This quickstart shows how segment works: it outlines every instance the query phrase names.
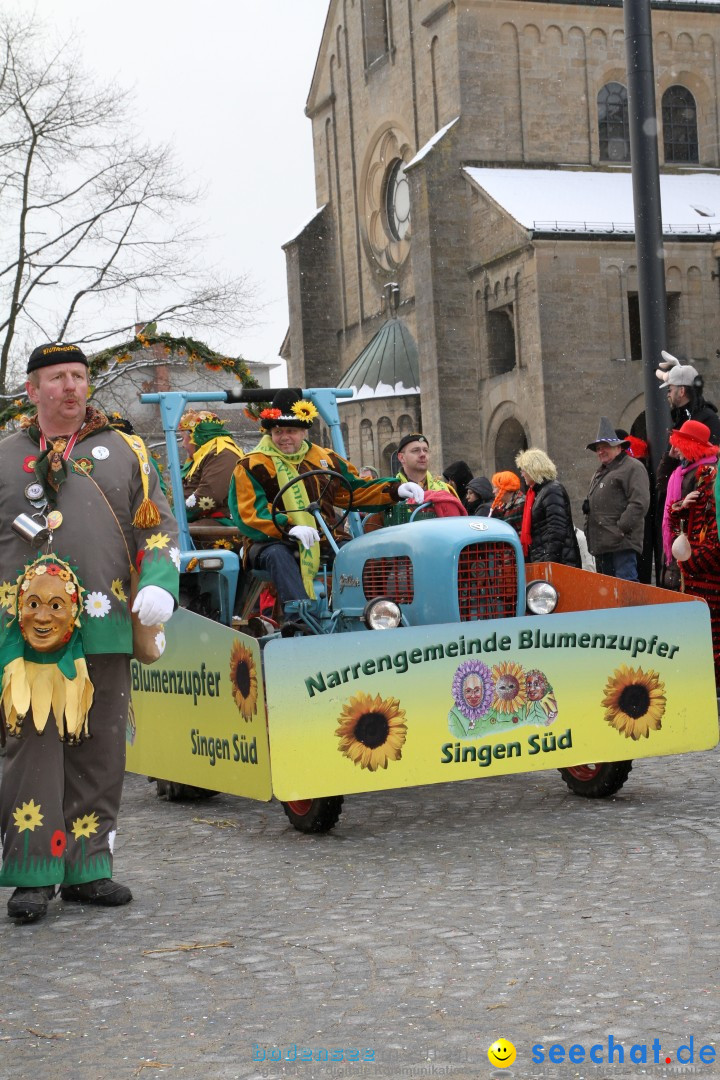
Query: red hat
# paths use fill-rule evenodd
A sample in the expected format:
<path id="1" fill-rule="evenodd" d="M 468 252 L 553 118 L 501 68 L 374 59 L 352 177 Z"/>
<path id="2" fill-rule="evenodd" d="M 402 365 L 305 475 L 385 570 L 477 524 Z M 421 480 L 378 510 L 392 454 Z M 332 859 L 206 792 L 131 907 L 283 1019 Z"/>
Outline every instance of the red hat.
<path id="1" fill-rule="evenodd" d="M 710 443 L 710 428 L 702 422 L 690 419 L 684 422 L 679 430 L 671 432 L 669 439 L 671 446 L 678 450 L 684 459 L 688 461 L 695 461 L 707 456 L 717 456 L 720 452 L 720 448 Z"/>

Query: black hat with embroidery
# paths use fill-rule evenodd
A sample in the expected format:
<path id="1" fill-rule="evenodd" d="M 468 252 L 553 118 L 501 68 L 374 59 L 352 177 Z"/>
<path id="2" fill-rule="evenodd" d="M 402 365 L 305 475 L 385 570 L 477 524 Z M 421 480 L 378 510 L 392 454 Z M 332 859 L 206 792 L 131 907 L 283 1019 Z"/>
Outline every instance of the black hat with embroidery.
<path id="1" fill-rule="evenodd" d="M 29 358 L 26 370 L 28 374 L 35 370 L 67 363 L 81 363 L 88 368 L 88 361 L 85 355 L 78 346 L 69 344 L 55 343 L 48 343 L 35 348 Z"/>
<path id="2" fill-rule="evenodd" d="M 423 443 L 429 447 L 428 439 L 422 433 L 413 433 L 406 435 L 401 439 L 397 449 L 397 453 L 401 453 L 408 444 L 415 442 Z"/>
<path id="3" fill-rule="evenodd" d="M 311 401 L 302 398 L 302 390 L 293 388 L 281 388 L 274 397 L 271 406 L 261 411 L 260 416 L 261 425 L 265 430 L 269 430 L 276 426 L 305 428 L 309 429 L 319 412 Z"/>

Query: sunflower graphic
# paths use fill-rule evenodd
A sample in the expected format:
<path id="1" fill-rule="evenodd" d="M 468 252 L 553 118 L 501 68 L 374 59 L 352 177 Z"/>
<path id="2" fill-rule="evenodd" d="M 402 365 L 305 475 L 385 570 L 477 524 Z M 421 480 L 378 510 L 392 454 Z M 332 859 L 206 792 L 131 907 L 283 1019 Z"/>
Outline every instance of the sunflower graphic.
<path id="1" fill-rule="evenodd" d="M 375 698 L 361 691 L 347 702 L 339 719 L 340 726 L 334 731 L 340 740 L 338 750 L 355 764 L 373 771 L 380 767 L 386 770 L 389 760 L 400 760 L 407 733 L 404 710 L 399 708 L 399 701 L 393 697 L 383 700 L 379 694 Z"/>
<path id="2" fill-rule="evenodd" d="M 19 832 L 23 832 L 27 830 L 33 831 L 37 827 L 42 826 L 43 820 L 43 815 L 40 811 L 41 807 L 31 799 L 13 812 L 14 823 Z"/>
<path id="3" fill-rule="evenodd" d="M 498 713 L 508 714 L 517 713 L 526 704 L 526 694 L 525 675 L 521 665 L 510 660 L 496 665 L 493 669 L 494 686 L 493 709 Z"/>
<path id="4" fill-rule="evenodd" d="M 233 697 L 237 706 L 246 722 L 250 722 L 257 709 L 258 686 L 256 669 L 252 653 L 238 640 L 233 644 L 230 661 L 230 679 Z"/>
<path id="5" fill-rule="evenodd" d="M 162 533 L 158 532 L 151 535 L 146 542 L 146 550 L 163 549 L 170 541 L 170 537 Z"/>
<path id="6" fill-rule="evenodd" d="M 113 579 L 111 586 L 111 590 L 118 600 L 122 602 L 127 602 L 127 596 L 124 590 L 123 584 L 120 579 Z"/>
<path id="7" fill-rule="evenodd" d="M 72 825 L 72 832 L 76 840 L 83 838 L 88 838 L 98 831 L 99 824 L 99 820 L 95 812 L 76 818 Z"/>
<path id="8" fill-rule="evenodd" d="M 641 668 L 635 669 L 622 664 L 608 680 L 602 704 L 606 709 L 604 719 L 619 732 L 632 739 L 648 738 L 651 731 L 660 730 L 666 704 L 665 687 L 657 672 L 650 670 L 646 672 Z"/>
<path id="9" fill-rule="evenodd" d="M 4 581 L 0 585 L 0 605 L 4 608 L 10 608 L 14 606 L 16 599 L 17 586 L 14 584 Z"/>

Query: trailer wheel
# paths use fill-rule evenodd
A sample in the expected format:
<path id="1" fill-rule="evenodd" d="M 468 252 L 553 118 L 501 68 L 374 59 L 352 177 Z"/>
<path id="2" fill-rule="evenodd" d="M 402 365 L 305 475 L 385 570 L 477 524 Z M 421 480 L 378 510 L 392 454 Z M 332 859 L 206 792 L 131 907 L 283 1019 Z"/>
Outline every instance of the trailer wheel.
<path id="1" fill-rule="evenodd" d="M 615 762 L 586 764 L 558 770 L 564 781 L 573 793 L 586 798 L 603 798 L 614 794 L 622 788 L 632 769 L 632 760 Z"/>
<path id="2" fill-rule="evenodd" d="M 219 793 L 216 791 L 210 790 L 160 779 L 156 779 L 156 791 L 157 797 L 170 801 L 197 800 L 211 798 Z"/>
<path id="3" fill-rule="evenodd" d="M 343 796 L 333 796 L 320 798 L 282 802 L 283 810 L 294 828 L 303 833 L 316 834 L 328 832 L 335 826 L 341 814 L 343 802 Z"/>

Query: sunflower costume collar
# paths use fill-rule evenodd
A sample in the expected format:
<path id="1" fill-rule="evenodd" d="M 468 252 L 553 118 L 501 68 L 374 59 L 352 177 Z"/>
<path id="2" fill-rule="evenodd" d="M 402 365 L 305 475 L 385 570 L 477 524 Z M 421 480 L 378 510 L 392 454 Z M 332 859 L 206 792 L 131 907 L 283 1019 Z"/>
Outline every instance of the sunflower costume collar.
<path id="1" fill-rule="evenodd" d="M 191 479 L 205 458 L 213 454 L 219 455 L 223 450 L 229 450 L 239 458 L 243 457 L 243 451 L 239 448 L 230 435 L 211 436 L 210 441 L 205 441 L 195 453 L 191 461 L 190 466 L 186 474 L 187 480 Z"/>
<path id="2" fill-rule="evenodd" d="M 2 671 L 2 686 L 0 692 L 6 727 L 10 735 L 21 736 L 24 720 L 32 710 L 32 723 L 39 734 L 44 733 L 51 711 L 54 717 L 59 737 L 62 741 L 77 742 L 87 733 L 87 721 L 94 693 L 83 651 L 80 620 L 84 590 L 70 564 L 53 555 L 43 555 L 27 566 L 18 577 L 11 603 L 11 618 L 0 634 L 0 667 Z"/>

